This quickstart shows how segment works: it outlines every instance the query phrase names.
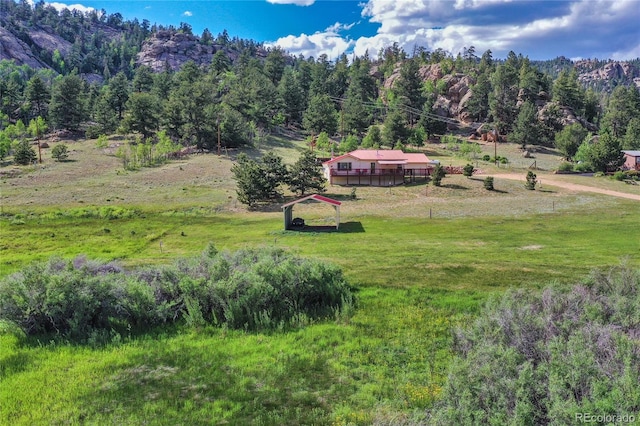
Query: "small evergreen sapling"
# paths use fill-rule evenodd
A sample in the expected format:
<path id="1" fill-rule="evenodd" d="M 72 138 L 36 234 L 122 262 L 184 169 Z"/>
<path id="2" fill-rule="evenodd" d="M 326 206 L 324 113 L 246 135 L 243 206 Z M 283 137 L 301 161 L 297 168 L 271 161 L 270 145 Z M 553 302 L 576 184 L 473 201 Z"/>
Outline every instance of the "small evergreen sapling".
<path id="1" fill-rule="evenodd" d="M 529 190 L 535 190 L 535 187 L 537 183 L 537 178 L 536 174 L 531 171 L 527 172 L 525 188 Z"/>

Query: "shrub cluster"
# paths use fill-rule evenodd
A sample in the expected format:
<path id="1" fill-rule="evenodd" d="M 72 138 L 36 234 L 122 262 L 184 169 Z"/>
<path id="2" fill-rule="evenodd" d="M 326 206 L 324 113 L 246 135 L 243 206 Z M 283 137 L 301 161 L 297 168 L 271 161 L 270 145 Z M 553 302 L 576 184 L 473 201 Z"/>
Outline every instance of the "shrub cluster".
<path id="1" fill-rule="evenodd" d="M 173 266 L 144 268 L 130 272 L 124 271 L 118 264 L 93 261 L 82 257 L 69 261 L 53 258 L 47 262 L 34 264 L 0 281 L 0 319 L 14 322 L 28 334 L 56 333 L 74 339 L 84 339 L 96 332 L 131 329 L 142 330 L 159 324 L 184 321 L 191 325 L 203 325 L 207 323 L 245 329 L 268 329 L 303 324 L 310 320 L 340 313 L 353 306 L 353 296 L 339 268 L 318 261 L 300 258 L 278 249 L 258 249 L 219 253 L 211 246 L 197 258 L 179 260 Z"/>
<path id="2" fill-rule="evenodd" d="M 541 294 L 523 290 L 512 291 L 488 303 L 482 315 L 469 329 L 456 331 L 453 344 L 457 354 L 443 392 L 441 405 L 433 413 L 432 424 L 517 424 L 521 425 L 576 424 L 576 413 L 591 413 L 601 415 L 630 415 L 640 412 L 640 311 L 640 272 L 621 266 L 606 273 L 596 271 L 586 283 L 563 291 L 555 287 L 546 288 Z"/>

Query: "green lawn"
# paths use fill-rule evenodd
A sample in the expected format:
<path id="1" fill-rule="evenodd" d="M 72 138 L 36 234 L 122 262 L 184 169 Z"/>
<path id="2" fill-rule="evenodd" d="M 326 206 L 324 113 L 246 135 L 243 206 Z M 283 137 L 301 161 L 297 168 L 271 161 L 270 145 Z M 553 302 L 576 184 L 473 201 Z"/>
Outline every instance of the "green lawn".
<path id="1" fill-rule="evenodd" d="M 577 196 L 554 190 L 527 192 L 514 182 L 496 182 L 503 192 L 488 194 L 481 189 L 482 182 L 456 177 L 444 178 L 449 187 L 425 190 L 424 184 L 395 189 L 358 188 L 358 201 L 346 200 L 351 188 L 330 188 L 329 192 L 344 200 L 341 232 L 294 232 L 282 230 L 282 214 L 275 205 L 262 212 L 246 212 L 226 197 L 231 185 L 224 170 L 204 166 L 222 167 L 224 160 L 201 155 L 181 165 L 183 171 L 196 170 L 205 177 L 179 175 L 178 163 L 121 177 L 105 165 L 109 189 L 130 185 L 111 197 L 112 210 L 100 210 L 98 200 L 108 195 L 96 191 L 82 195 L 87 203 L 59 200 L 30 207 L 34 188 L 28 176 L 4 180 L 5 196 L 11 201 L 0 220 L 0 276 L 4 276 L 33 261 L 56 255 L 71 258 L 81 254 L 106 260 L 117 259 L 128 267 L 170 263 L 177 258 L 198 253 L 211 241 L 221 250 L 273 245 L 340 265 L 356 292 L 358 303 L 353 316 L 311 324 L 297 331 L 257 333 L 212 328 L 194 329 L 179 325 L 142 335 L 114 335 L 108 346 L 83 345 L 45 338 L 18 339 L 0 330 L 0 424 L 271 424 L 397 424 L 421 419 L 439 396 L 450 358 L 451 328 L 471 321 L 485 299 L 510 287 L 538 287 L 552 282 L 575 283 L 595 268 L 626 262 L 640 266 L 640 240 L 636 237 L 640 203 L 595 195 Z M 329 223 L 334 211 L 326 206 L 312 205 L 295 210 L 318 224 Z M 162 176 L 163 170 L 178 174 L 180 181 L 160 180 L 164 189 L 149 176 Z M 74 171 L 72 163 L 58 167 L 59 173 Z M 194 199 L 178 196 L 182 191 L 194 193 Z M 65 191 L 52 188 L 53 197 L 61 197 Z M 209 190 L 215 203 L 203 203 Z M 172 199 L 162 203 L 163 192 Z"/>

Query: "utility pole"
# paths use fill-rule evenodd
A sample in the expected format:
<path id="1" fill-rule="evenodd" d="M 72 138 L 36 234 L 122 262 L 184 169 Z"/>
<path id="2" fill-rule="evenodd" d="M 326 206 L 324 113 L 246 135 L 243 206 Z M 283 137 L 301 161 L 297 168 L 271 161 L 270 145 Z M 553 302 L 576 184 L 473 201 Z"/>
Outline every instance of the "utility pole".
<path id="1" fill-rule="evenodd" d="M 220 119 L 218 116 L 217 123 L 217 155 L 220 156 L 221 154 L 221 138 L 220 123 Z"/>
<path id="2" fill-rule="evenodd" d="M 340 102 L 341 108 L 341 137 L 342 135 L 341 141 L 343 142 L 345 137 L 344 136 L 344 111 L 343 106 L 344 108 L 344 102 L 342 101 Z"/>

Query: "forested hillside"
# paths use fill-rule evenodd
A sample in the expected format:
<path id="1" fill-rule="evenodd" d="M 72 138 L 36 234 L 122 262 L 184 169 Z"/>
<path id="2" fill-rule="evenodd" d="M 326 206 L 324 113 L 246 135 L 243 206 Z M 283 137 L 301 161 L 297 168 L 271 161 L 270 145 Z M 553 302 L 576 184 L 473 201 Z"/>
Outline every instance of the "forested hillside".
<path id="1" fill-rule="evenodd" d="M 225 31 L 215 36 L 207 29 L 198 37 L 187 24 L 166 28 L 135 20 L 126 22 L 119 13 L 58 11 L 42 2 L 32 7 L 27 1 L 0 0 L 0 13 L 2 45 L 0 67 L 0 105 L 2 133 L 0 153 L 4 159 L 29 132 L 37 136 L 44 130 L 62 129 L 95 137 L 104 134 L 133 132 L 152 142 L 157 141 L 159 132 L 178 144 L 207 150 L 218 146 L 218 132 L 222 146 L 235 147 L 255 142 L 276 128 L 288 127 L 305 135 L 340 135 L 342 142 L 334 148 L 341 151 L 362 147 L 421 146 L 426 139 L 451 131 L 492 132 L 502 140 L 528 145 L 558 146 L 570 160 L 587 139 L 581 156 L 588 159 L 594 134 L 604 134 L 609 151 L 640 148 L 640 106 L 638 61 L 623 63 L 593 60 L 575 63 L 564 58 L 546 62 L 532 62 L 524 55 L 511 52 L 506 59 L 493 58 L 491 50 L 479 54 L 471 47 L 456 55 L 439 49 L 432 52 L 420 47 L 409 53 L 394 44 L 379 52 L 378 58 L 342 56 L 332 62 L 324 54 L 317 58 L 293 57 L 279 48 L 266 48 L 258 42 L 230 37 Z M 612 159 L 605 167 L 615 166 Z"/>

